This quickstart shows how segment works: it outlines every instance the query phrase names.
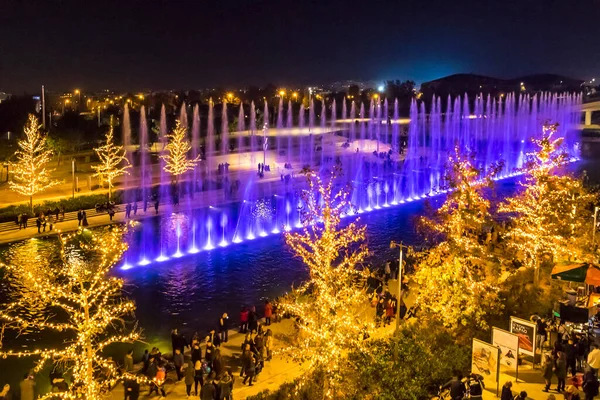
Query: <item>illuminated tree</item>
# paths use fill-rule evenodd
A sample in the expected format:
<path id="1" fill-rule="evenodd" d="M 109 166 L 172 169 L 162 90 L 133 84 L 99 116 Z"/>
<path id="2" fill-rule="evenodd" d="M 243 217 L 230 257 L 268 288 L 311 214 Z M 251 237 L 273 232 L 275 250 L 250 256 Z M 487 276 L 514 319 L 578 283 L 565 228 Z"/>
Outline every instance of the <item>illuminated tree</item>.
<path id="1" fill-rule="evenodd" d="M 47 138 L 40 131 L 41 125 L 33 114 L 30 114 L 27 122 L 24 128 L 25 138 L 17 142 L 20 149 L 15 152 L 17 162 L 10 164 L 13 170 L 13 180 L 9 182 L 10 188 L 14 191 L 18 193 L 29 197 L 30 208 L 33 210 L 33 196 L 38 193 L 42 192 L 53 186 L 57 185 L 59 181 L 52 179 L 51 174 L 52 170 L 48 169 L 47 165 L 53 155 L 47 143 Z"/>
<path id="2" fill-rule="evenodd" d="M 114 186 L 114 180 L 118 177 L 125 174 L 129 174 L 128 170 L 131 166 L 126 155 L 126 151 L 123 146 L 116 145 L 114 141 L 114 130 L 111 116 L 110 127 L 106 135 L 106 142 L 103 146 L 94 149 L 100 161 L 100 164 L 91 167 L 97 172 L 93 176 L 98 176 L 103 182 L 106 181 L 108 185 L 108 198 L 111 199 L 112 195 L 112 189 Z"/>
<path id="3" fill-rule="evenodd" d="M 296 346 L 286 350 L 293 360 L 302 363 L 306 362 L 309 369 L 324 373 L 325 383 L 324 397 L 331 398 L 339 389 L 341 374 L 348 351 L 352 349 L 360 350 L 365 345 L 361 337 L 371 329 L 360 311 L 364 309 L 366 296 L 363 287 L 366 272 L 358 267 L 369 253 L 365 241 L 365 227 L 353 222 L 343 227 L 339 227 L 342 214 L 352 211 L 347 187 L 334 192 L 334 181 L 338 171 L 333 171 L 327 183 L 314 173 L 308 172 L 308 189 L 304 192 L 303 229 L 300 233 L 285 233 L 285 241 L 295 254 L 308 266 L 309 280 L 292 292 L 281 304 L 283 311 L 299 318 Z"/>
<path id="4" fill-rule="evenodd" d="M 583 181 L 568 174 L 562 169 L 568 161 L 568 156 L 561 148 L 563 137 L 553 137 L 557 132 L 558 124 L 546 123 L 543 127 L 542 138 L 532 140 L 536 147 L 534 152 L 527 154 L 527 161 L 522 171 L 526 173 L 525 180 L 519 184 L 524 189 L 500 205 L 499 210 L 510 214 L 514 217 L 507 235 L 509 246 L 523 255 L 525 265 L 535 270 L 535 280 L 539 279 L 540 261 L 546 255 L 554 258 L 567 257 L 574 258 L 579 261 L 591 261 L 589 230 L 592 217 L 591 206 L 597 198 L 583 186 Z"/>
<path id="5" fill-rule="evenodd" d="M 191 149 L 191 145 L 187 139 L 187 130 L 178 119 L 175 128 L 171 134 L 167 135 L 169 141 L 166 147 L 167 154 L 160 156 L 165 162 L 164 170 L 174 176 L 177 184 L 180 176 L 186 172 L 194 169 L 197 164 L 200 160 L 200 156 L 193 158 L 189 158 L 188 154 Z"/>
<path id="6" fill-rule="evenodd" d="M 483 189 L 492 185 L 492 178 L 503 168 L 503 163 L 493 165 L 485 175 L 474 165 L 474 154 L 461 154 L 457 146 L 454 156 L 449 157 L 444 178 L 444 189 L 450 190 L 444 203 L 435 213 L 432 218 L 422 217 L 419 222 L 421 228 L 431 233 L 435 240 L 433 247 L 415 255 L 417 262 L 414 278 L 419 288 L 417 303 L 426 315 L 434 317 L 448 327 L 473 326 L 486 327 L 485 316 L 498 309 L 498 289 L 496 285 L 498 272 L 498 265 L 479 238 L 483 231 L 485 224 L 491 222 L 490 203 L 483 195 Z"/>
<path id="7" fill-rule="evenodd" d="M 69 399 L 80 398 L 95 400 L 102 398 L 101 393 L 105 392 L 124 376 L 102 355 L 106 347 L 116 343 L 130 343 L 136 341 L 140 334 L 136 324 L 131 325 L 124 319 L 134 314 L 135 306 L 133 302 L 121 296 L 123 280 L 111 275 L 111 271 L 128 246 L 123 241 L 123 229 L 113 228 L 100 237 L 85 231 L 80 231 L 70 236 L 60 236 L 60 262 L 45 262 L 31 253 L 2 266 L 7 273 L 12 299 L 0 309 L 0 319 L 3 323 L 2 332 L 15 331 L 21 335 L 41 335 L 47 332 L 53 332 L 63 338 L 63 344 L 49 349 L 34 349 L 25 351 L 0 348 L 0 357 L 15 357 L 32 356 L 37 358 L 35 370 L 40 371 L 48 364 L 58 365 L 72 374 L 72 384 L 68 393 L 61 393 L 60 397 Z M 54 394 L 48 394 L 43 398 L 50 398 Z"/>

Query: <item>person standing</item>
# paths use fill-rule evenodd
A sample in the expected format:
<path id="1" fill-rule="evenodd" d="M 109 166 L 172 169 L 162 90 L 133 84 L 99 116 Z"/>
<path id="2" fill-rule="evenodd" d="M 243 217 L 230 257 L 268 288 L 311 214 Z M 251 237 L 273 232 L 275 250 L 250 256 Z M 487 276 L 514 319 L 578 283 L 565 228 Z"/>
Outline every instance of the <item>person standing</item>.
<path id="1" fill-rule="evenodd" d="M 138 206 L 137 202 L 134 202 L 133 205 L 133 211 L 135 217 L 137 214 Z"/>
<path id="2" fill-rule="evenodd" d="M 248 322 L 249 312 L 245 306 L 241 309 L 240 316 L 240 333 L 246 333 L 248 328 Z"/>
<path id="3" fill-rule="evenodd" d="M 228 314 L 224 313 L 220 319 L 219 322 L 219 334 L 221 341 L 221 342 L 226 343 L 228 340 Z"/>
<path id="4" fill-rule="evenodd" d="M 24 213 L 22 217 L 23 224 L 23 228 L 26 229 L 28 227 L 28 223 L 29 215 L 26 213 Z"/>
<path id="5" fill-rule="evenodd" d="M 143 204 L 143 209 L 144 215 L 147 211 L 148 205 L 148 200 L 146 199 L 144 199 Z"/>
<path id="6" fill-rule="evenodd" d="M 132 208 L 132 207 L 130 203 L 127 203 L 126 205 L 125 212 L 125 216 L 127 220 L 128 218 L 129 220 Z"/>
<path id="7" fill-rule="evenodd" d="M 258 329 L 258 321 L 256 313 L 256 309 L 255 306 L 252 306 L 249 311 L 248 316 L 248 329 L 252 334 L 255 330 L 257 333 Z"/>
<path id="8" fill-rule="evenodd" d="M 212 370 L 215 374 L 217 377 L 222 375 L 224 370 L 224 362 L 219 349 L 215 349 L 212 362 Z"/>
<path id="9" fill-rule="evenodd" d="M 35 394 L 35 386 L 36 386 L 35 382 L 34 377 L 29 374 L 25 374 L 23 381 L 20 382 L 20 386 L 21 400 L 34 400 Z"/>
<path id="10" fill-rule="evenodd" d="M 502 388 L 501 395 L 501 400 L 513 400 L 512 389 L 511 391 L 512 386 L 512 382 L 511 381 L 507 381 L 503 386 Z"/>
<path id="11" fill-rule="evenodd" d="M 110 222 L 111 221 L 112 221 L 115 214 L 114 208 L 110 207 L 112 208 L 109 208 L 108 213 Z"/>
<path id="12" fill-rule="evenodd" d="M 229 400 L 232 395 L 232 390 L 234 379 L 232 374 L 230 370 L 227 370 L 222 376 L 218 383 L 218 396 L 217 400 Z"/>
<path id="13" fill-rule="evenodd" d="M 542 374 L 546 385 L 544 389 L 543 390 L 544 392 L 548 392 L 550 390 L 551 382 L 553 375 L 553 366 L 554 368 L 552 357 L 550 354 L 546 354 L 545 357 L 543 367 L 543 374 Z"/>
<path id="14" fill-rule="evenodd" d="M 154 202 L 154 206 L 156 215 L 158 215 L 159 204 L 159 200 L 158 199 Z"/>
<path id="15" fill-rule="evenodd" d="M 41 233 L 40 228 L 41 230 L 42 222 L 41 218 L 39 215 L 36 219 L 36 224 L 38 232 L 38 234 Z"/>
<path id="16" fill-rule="evenodd" d="M 266 351 L 266 355 L 267 355 L 266 361 L 270 361 L 272 358 L 272 352 L 273 340 L 272 331 L 269 329 L 267 329 L 266 333 L 264 336 L 264 346 Z"/>
<path id="17" fill-rule="evenodd" d="M 162 365 L 157 366 L 157 371 L 153 381 L 150 386 L 150 391 L 148 395 L 149 397 L 155 390 L 157 394 L 161 393 L 163 397 L 167 397 L 164 389 L 164 385 L 166 377 L 166 368 Z"/>
<path id="18" fill-rule="evenodd" d="M 127 353 L 124 358 L 124 368 L 125 372 L 127 372 L 132 373 L 134 364 L 133 361 L 133 349 L 130 349 Z"/>
<path id="19" fill-rule="evenodd" d="M 272 316 L 273 308 L 270 302 L 268 300 L 266 301 L 265 302 L 265 309 L 264 313 L 265 319 L 265 325 L 269 326 L 270 324 L 271 326 L 271 320 Z"/>
<path id="20" fill-rule="evenodd" d="M 254 354 L 250 353 L 249 354 L 245 359 L 244 362 L 245 362 L 244 369 L 243 367 L 244 375 L 243 384 L 245 385 L 247 380 L 249 379 L 249 386 L 253 386 L 253 381 L 255 373 L 255 369 L 256 361 Z"/>
<path id="21" fill-rule="evenodd" d="M 596 348 L 598 347 L 592 344 L 590 353 L 588 354 L 587 361 L 588 366 L 591 368 L 593 372 L 597 375 L 598 371 L 600 368 L 600 349 Z"/>
<path id="22" fill-rule="evenodd" d="M 183 373 L 182 369 L 184 364 L 184 357 L 179 348 L 176 348 L 173 357 L 173 361 L 175 368 L 177 376 L 177 380 L 179 381 L 183 378 Z"/>
<path id="23" fill-rule="evenodd" d="M 593 400 L 595 396 L 599 395 L 600 383 L 592 370 L 588 369 L 584 375 L 583 380 L 582 388 L 584 392 L 585 396 L 585 400 Z"/>
<path id="24" fill-rule="evenodd" d="M 470 398 L 472 400 L 483 400 L 483 390 L 485 387 L 483 380 L 483 376 L 479 375 L 473 372 L 469 377 L 468 383 Z"/>
<path id="25" fill-rule="evenodd" d="M 391 272 L 390 263 L 388 260 L 385 264 L 384 271 L 385 279 L 385 283 L 386 285 L 389 281 L 391 276 Z"/>
<path id="26" fill-rule="evenodd" d="M 191 395 L 191 389 L 194 382 L 194 366 L 191 360 L 186 363 L 184 382 L 186 386 L 186 393 L 189 398 Z"/>
<path id="27" fill-rule="evenodd" d="M 137 381 L 136 379 L 125 379 L 124 383 L 123 383 L 125 394 L 123 395 L 125 395 L 124 399 L 127 400 L 138 400 L 139 396 L 140 389 L 140 385 Z"/>
<path id="28" fill-rule="evenodd" d="M 142 357 L 143 366 L 142 373 L 145 374 L 146 374 L 150 363 L 150 355 L 147 348 L 145 351 Z"/>
<path id="29" fill-rule="evenodd" d="M 85 210 L 84 209 L 82 215 L 83 217 L 82 222 L 82 226 L 87 227 L 89 224 L 87 220 L 87 214 Z M 113 210 L 113 214 L 114 216 L 114 212 Z"/>
<path id="30" fill-rule="evenodd" d="M 215 386 L 213 382 L 214 382 L 215 377 L 213 373 L 211 373 L 208 377 L 207 381 L 202 386 L 200 394 L 200 400 L 214 400 L 217 398 L 216 394 L 216 390 Z"/>
<path id="31" fill-rule="evenodd" d="M 567 374 L 567 365 L 565 353 L 562 351 L 558 351 L 557 354 L 556 364 L 555 371 L 558 381 L 557 391 L 560 392 L 565 390 L 565 382 Z"/>
<path id="32" fill-rule="evenodd" d="M 200 360 L 199 360 L 194 363 L 194 388 L 195 396 L 198 396 L 198 384 L 202 387 L 203 383 L 203 377 L 202 364 Z"/>
<path id="33" fill-rule="evenodd" d="M 195 342 L 197 343 L 194 343 L 191 353 L 191 357 L 192 363 L 196 364 L 196 361 L 201 361 L 202 357 L 202 350 L 201 350 L 199 342 Z"/>
<path id="34" fill-rule="evenodd" d="M 83 213 L 82 209 L 79 209 L 77 213 L 78 226 L 81 226 L 83 218 Z"/>

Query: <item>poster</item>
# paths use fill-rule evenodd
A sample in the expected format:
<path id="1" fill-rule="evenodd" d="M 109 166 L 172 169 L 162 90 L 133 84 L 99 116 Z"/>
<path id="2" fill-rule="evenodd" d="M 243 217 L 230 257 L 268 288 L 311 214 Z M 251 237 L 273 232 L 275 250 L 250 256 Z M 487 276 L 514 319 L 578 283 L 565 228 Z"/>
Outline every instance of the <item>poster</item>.
<path id="1" fill-rule="evenodd" d="M 499 364 L 502 371 L 505 372 L 517 373 L 519 342 L 519 336 L 501 329 L 493 327 L 492 332 L 492 345 L 498 347 L 500 350 Z"/>
<path id="2" fill-rule="evenodd" d="M 535 350 L 535 346 L 536 324 L 532 322 L 511 316 L 510 321 L 510 332 L 516 334 L 519 338 L 519 352 L 533 357 Z"/>
<path id="3" fill-rule="evenodd" d="M 498 385 L 498 376 L 499 348 L 485 342 L 473 338 L 472 351 L 472 362 L 471 371 L 484 377 L 484 382 L 487 387 L 491 388 Z"/>

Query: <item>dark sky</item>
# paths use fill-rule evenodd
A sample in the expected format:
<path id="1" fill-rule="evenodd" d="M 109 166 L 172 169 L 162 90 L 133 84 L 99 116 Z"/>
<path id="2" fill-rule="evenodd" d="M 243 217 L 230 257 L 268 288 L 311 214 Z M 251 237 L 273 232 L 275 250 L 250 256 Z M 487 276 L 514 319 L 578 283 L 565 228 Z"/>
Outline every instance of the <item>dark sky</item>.
<path id="1" fill-rule="evenodd" d="M 43 0 L 0 0 L 0 90 L 15 93 L 36 90 L 42 84 L 55 90 L 113 88 L 126 90 L 216 87 L 233 87 L 250 84 L 307 84 L 349 79 L 371 80 L 412 79 L 420 82 L 459 72 L 471 72 L 503 77 L 542 72 L 558 73 L 582 79 L 600 76 L 600 0 L 449 0 L 345 1 L 177 0 L 154 1 L 108 0 L 65 1 Z"/>

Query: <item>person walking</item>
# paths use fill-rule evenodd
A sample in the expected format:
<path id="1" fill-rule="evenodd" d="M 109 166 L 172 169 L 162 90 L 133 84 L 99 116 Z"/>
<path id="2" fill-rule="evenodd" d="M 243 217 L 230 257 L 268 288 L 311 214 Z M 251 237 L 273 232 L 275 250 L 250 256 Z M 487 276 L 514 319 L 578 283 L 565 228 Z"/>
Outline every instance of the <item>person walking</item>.
<path id="1" fill-rule="evenodd" d="M 271 326 L 271 320 L 272 316 L 273 308 L 270 302 L 268 300 L 266 301 L 265 302 L 265 309 L 264 313 L 265 319 L 265 325 L 269 326 L 270 324 Z"/>
<path id="2" fill-rule="evenodd" d="M 110 207 L 112 208 L 109 208 L 108 213 L 110 222 L 111 221 L 112 221 L 115 214 L 115 212 L 114 208 Z"/>
<path id="3" fill-rule="evenodd" d="M 36 384 L 33 376 L 29 374 L 25 374 L 24 379 L 20 383 L 20 388 L 21 400 L 34 400 L 35 394 L 35 388 Z"/>
<path id="4" fill-rule="evenodd" d="M 129 219 L 130 217 L 132 207 L 130 203 L 127 203 L 125 209 L 125 215 L 126 219 Z"/>
<path id="5" fill-rule="evenodd" d="M 226 313 L 225 312 L 219 320 L 219 334 L 221 342 L 226 343 L 228 340 L 228 314 Z"/>
<path id="6" fill-rule="evenodd" d="M 183 372 L 182 370 L 184 363 L 184 356 L 179 348 L 176 348 L 173 357 L 173 362 L 174 364 L 177 377 L 177 381 L 181 380 L 183 376 Z"/>
<path id="7" fill-rule="evenodd" d="M 565 382 L 567 374 L 567 367 L 566 356 L 563 351 L 557 352 L 557 357 L 555 369 L 555 373 L 557 377 L 558 381 L 557 392 L 561 392 L 565 390 Z"/>
<path id="8" fill-rule="evenodd" d="M 40 217 L 39 215 L 36 219 L 36 223 L 38 234 L 41 233 L 40 228 L 41 230 L 42 222 L 41 215 Z"/>
<path id="9" fill-rule="evenodd" d="M 191 395 L 191 390 L 192 386 L 194 383 L 194 375 L 195 377 L 194 369 L 194 365 L 192 361 L 188 361 L 185 368 L 184 378 L 184 382 L 186 386 L 186 393 L 189 398 Z"/>
<path id="10" fill-rule="evenodd" d="M 585 395 L 585 400 L 593 400 L 595 396 L 599 395 L 600 383 L 597 377 L 591 369 L 589 369 L 584 373 L 582 388 Z"/>
<path id="11" fill-rule="evenodd" d="M 164 397 L 167 397 L 164 389 L 164 385 L 166 377 L 166 369 L 162 364 L 157 366 L 157 372 L 150 386 L 150 391 L 148 395 L 150 397 L 155 390 L 158 396 L 159 393 Z"/>
<path id="12" fill-rule="evenodd" d="M 544 392 L 548 392 L 550 390 L 551 382 L 554 373 L 553 370 L 553 366 L 554 368 L 552 357 L 550 354 L 546 354 L 544 360 L 543 369 L 543 373 L 542 373 L 545 383 L 546 384 L 544 389 L 543 390 Z"/>
<path id="13" fill-rule="evenodd" d="M 159 204 L 159 200 L 158 199 L 154 202 L 154 206 L 156 215 L 158 215 Z"/>
<path id="14" fill-rule="evenodd" d="M 132 373 L 134 365 L 133 360 L 133 349 L 130 349 L 127 353 L 124 358 L 124 368 L 125 372 L 127 372 Z"/>
<path id="15" fill-rule="evenodd" d="M 513 400 L 512 389 L 511 391 L 512 386 L 512 382 L 510 381 L 505 382 L 505 383 L 502 388 L 501 395 L 501 400 Z"/>
<path id="16" fill-rule="evenodd" d="M 148 200 L 146 199 L 144 199 L 143 204 L 143 209 L 144 215 L 147 211 L 148 205 Z"/>
<path id="17" fill-rule="evenodd" d="M 78 226 L 81 226 L 83 218 L 83 213 L 82 209 L 79 209 L 77 213 Z"/>
<path id="18" fill-rule="evenodd" d="M 137 214 L 138 206 L 137 202 L 134 202 L 133 205 L 133 211 L 135 217 Z"/>
<path id="19" fill-rule="evenodd" d="M 23 225 L 23 229 L 26 229 L 28 227 L 28 223 L 29 215 L 26 213 L 24 213 L 22 217 Z"/>

